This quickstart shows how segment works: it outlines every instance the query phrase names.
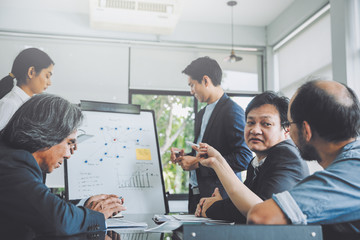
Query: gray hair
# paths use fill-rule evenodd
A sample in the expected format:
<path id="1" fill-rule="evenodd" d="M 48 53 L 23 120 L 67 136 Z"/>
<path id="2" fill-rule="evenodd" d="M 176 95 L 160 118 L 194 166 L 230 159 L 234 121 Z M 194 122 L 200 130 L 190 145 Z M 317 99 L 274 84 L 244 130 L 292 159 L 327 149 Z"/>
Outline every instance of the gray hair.
<path id="1" fill-rule="evenodd" d="M 83 119 L 82 113 L 79 107 L 58 96 L 50 94 L 39 94 L 31 98 L 18 109 L 4 129 L 0 133 L 3 140 L 8 146 L 18 149 L 22 149 L 33 153 L 40 150 L 52 147 L 60 143 L 80 126 Z"/>

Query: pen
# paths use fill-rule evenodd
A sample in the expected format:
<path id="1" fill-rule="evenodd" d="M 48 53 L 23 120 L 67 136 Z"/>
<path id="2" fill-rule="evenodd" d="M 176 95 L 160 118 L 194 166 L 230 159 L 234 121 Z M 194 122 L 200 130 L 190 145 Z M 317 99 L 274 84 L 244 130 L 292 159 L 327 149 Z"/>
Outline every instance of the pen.
<path id="1" fill-rule="evenodd" d="M 176 158 L 180 157 L 180 151 L 178 151 L 174 150 L 173 152 L 175 153 Z"/>
<path id="2" fill-rule="evenodd" d="M 194 146 L 198 148 L 200 148 L 200 146 L 199 145 L 194 143 L 190 141 L 186 141 L 186 145 L 187 144 L 191 146 Z"/>
<path id="3" fill-rule="evenodd" d="M 196 144 L 189 141 L 186 141 L 186 145 L 187 143 L 188 145 L 197 147 L 199 149 L 200 148 L 199 144 Z M 204 154 L 200 155 L 200 157 L 204 158 L 208 158 L 208 154 Z"/>
<path id="4" fill-rule="evenodd" d="M 175 150 L 173 151 L 175 154 L 176 158 L 180 157 L 180 151 Z M 171 153 L 171 151 L 166 151 L 169 153 Z"/>

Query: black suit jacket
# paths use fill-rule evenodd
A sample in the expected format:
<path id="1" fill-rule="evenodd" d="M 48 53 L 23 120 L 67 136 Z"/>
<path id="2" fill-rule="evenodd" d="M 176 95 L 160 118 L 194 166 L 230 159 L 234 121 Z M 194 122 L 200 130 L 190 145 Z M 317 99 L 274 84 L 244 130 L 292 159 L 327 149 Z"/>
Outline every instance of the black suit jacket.
<path id="1" fill-rule="evenodd" d="M 13 149 L 6 146 L 0 139 L 0 236 L 22 236 L 17 239 L 23 239 L 35 234 L 46 235 L 70 235 L 85 232 L 89 232 L 105 230 L 105 219 L 103 214 L 86 208 L 76 206 L 63 200 L 51 193 L 49 189 L 43 183 L 43 178 L 41 169 L 31 153 L 23 150 Z"/>
<path id="2" fill-rule="evenodd" d="M 245 115 L 244 110 L 224 93 L 216 105 L 210 117 L 201 142 L 209 144 L 220 152 L 235 172 L 246 170 L 249 163 L 252 157 L 252 153 L 248 148 L 244 140 Z M 214 170 L 203 166 L 199 163 L 199 168 L 196 169 L 197 179 L 201 197 L 210 197 L 216 187 L 218 187 L 222 196 L 225 198 L 227 195 L 223 187 Z M 195 138 L 194 142 L 197 142 L 200 133 L 202 120 L 206 108 L 202 108 L 197 115 L 195 123 Z M 195 151 L 191 154 L 195 155 Z"/>
<path id="3" fill-rule="evenodd" d="M 296 185 L 300 181 L 304 178 L 309 175 L 309 170 L 307 164 L 301 157 L 298 150 L 291 139 L 280 142 L 269 150 L 265 162 L 258 168 L 256 176 L 254 174 L 254 168 L 251 163 L 247 171 L 247 176 L 244 184 L 257 195 L 264 200 L 271 198 L 273 194 L 285 191 L 290 189 Z M 206 212 L 206 215 L 211 218 L 218 219 L 222 219 L 241 223 L 245 223 L 246 219 L 237 209 L 229 198 L 214 203 Z"/>

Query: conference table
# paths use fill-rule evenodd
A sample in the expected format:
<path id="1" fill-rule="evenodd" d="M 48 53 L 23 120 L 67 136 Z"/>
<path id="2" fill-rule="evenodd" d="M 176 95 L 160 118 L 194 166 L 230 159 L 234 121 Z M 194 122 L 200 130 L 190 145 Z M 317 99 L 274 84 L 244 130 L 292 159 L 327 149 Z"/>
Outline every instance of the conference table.
<path id="1" fill-rule="evenodd" d="M 124 219 L 135 222 L 147 222 L 148 228 L 114 228 L 103 231 L 87 233 L 65 237 L 51 236 L 40 236 L 34 239 L 39 240 L 123 240 L 190 240 L 241 239 L 247 240 L 251 239 L 272 240 L 306 240 L 339 239 L 343 240 L 348 239 L 360 239 L 360 234 L 338 234 L 330 232 L 326 233 L 321 225 L 249 225 L 237 224 L 233 225 L 225 224 L 216 224 L 190 223 L 185 224 L 178 230 L 170 233 L 154 232 L 145 231 L 145 229 L 153 228 L 158 226 L 152 219 L 154 214 L 125 214 Z"/>
<path id="2" fill-rule="evenodd" d="M 172 240 L 172 233 L 144 232 L 145 228 L 110 228 L 106 231 L 102 231 L 96 232 L 86 233 L 70 236 L 63 237 L 55 236 L 40 236 L 34 239 L 36 240 L 121 240 Z M 125 215 L 124 219 L 134 222 L 145 222 L 148 224 L 148 228 L 152 228 L 158 225 L 152 220 L 153 214 L 123 214 Z"/>

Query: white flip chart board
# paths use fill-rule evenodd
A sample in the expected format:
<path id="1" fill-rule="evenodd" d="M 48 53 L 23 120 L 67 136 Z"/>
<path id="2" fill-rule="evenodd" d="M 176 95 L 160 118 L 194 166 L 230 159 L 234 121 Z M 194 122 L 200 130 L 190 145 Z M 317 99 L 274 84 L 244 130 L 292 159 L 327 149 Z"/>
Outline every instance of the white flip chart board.
<path id="1" fill-rule="evenodd" d="M 66 161 L 65 172 L 66 198 L 70 200 L 81 199 L 100 194 L 115 194 L 124 198 L 127 211 L 123 214 L 144 213 L 164 213 L 168 212 L 163 179 L 154 115 L 152 111 L 141 110 L 137 113 L 121 112 L 121 105 L 130 106 L 134 105 L 98 103 L 94 102 L 87 102 L 87 110 L 83 110 L 84 120 L 78 131 L 78 149 L 70 159 Z"/>

